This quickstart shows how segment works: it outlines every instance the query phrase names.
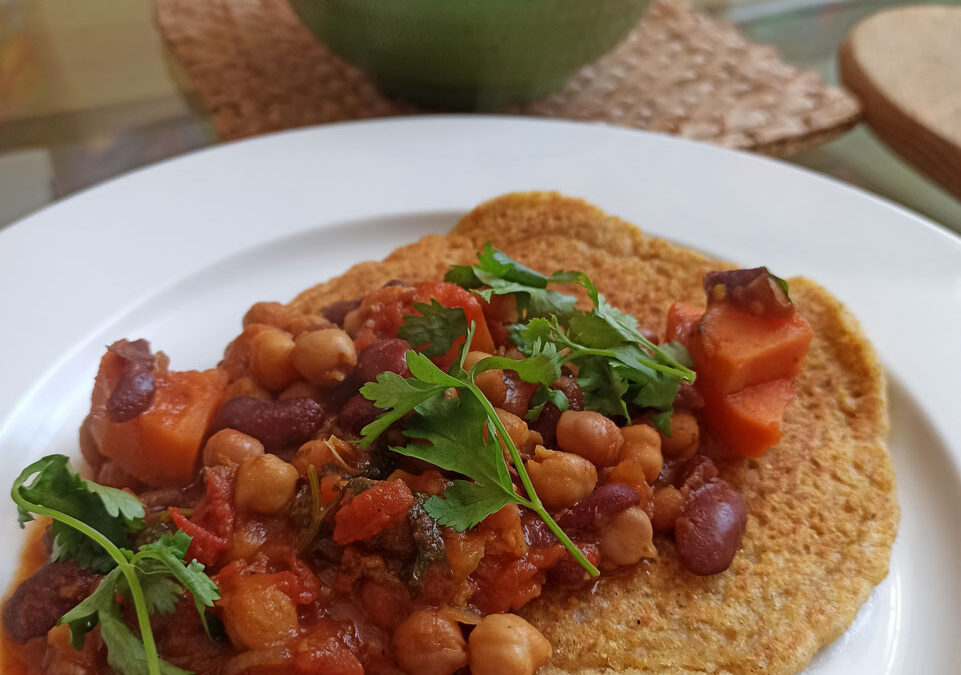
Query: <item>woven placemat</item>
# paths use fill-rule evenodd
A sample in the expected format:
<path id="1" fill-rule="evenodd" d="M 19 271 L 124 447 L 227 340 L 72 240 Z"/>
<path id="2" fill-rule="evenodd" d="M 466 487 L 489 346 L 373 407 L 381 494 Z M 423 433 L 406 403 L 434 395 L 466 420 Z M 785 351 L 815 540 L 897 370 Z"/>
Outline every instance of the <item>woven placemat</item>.
<path id="1" fill-rule="evenodd" d="M 535 103 L 509 108 L 502 112 L 602 122 L 659 131 L 782 157 L 834 138 L 855 124 L 861 111 L 853 96 L 822 81 L 817 75 L 785 64 L 772 47 L 748 43 L 733 27 L 698 13 L 685 4 L 663 1 L 656 4 L 625 41 L 597 62 L 582 69 L 561 92 Z M 423 108 L 381 95 L 362 74 L 316 42 L 284 0 L 155 0 L 157 22 L 171 51 L 186 68 L 219 135 L 226 140 L 312 124 L 424 112 Z"/>

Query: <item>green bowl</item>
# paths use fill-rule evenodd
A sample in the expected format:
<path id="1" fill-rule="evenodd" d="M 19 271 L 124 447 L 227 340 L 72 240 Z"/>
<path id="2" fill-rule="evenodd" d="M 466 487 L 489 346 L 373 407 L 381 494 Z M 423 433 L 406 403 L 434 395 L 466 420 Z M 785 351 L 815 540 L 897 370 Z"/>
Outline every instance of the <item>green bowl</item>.
<path id="1" fill-rule="evenodd" d="M 561 88 L 579 68 L 603 55 L 628 34 L 648 5 L 649 0 L 289 0 L 292 7 L 319 40 L 342 58 L 364 70 L 384 93 L 421 103 L 449 109 L 482 110 L 538 99 Z"/>

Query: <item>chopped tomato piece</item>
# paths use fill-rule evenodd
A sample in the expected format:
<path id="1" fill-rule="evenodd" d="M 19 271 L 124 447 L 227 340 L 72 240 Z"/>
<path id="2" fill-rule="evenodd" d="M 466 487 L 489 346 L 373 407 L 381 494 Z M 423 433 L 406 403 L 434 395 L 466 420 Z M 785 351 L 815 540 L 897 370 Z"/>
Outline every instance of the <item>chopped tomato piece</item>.
<path id="1" fill-rule="evenodd" d="M 311 632 L 299 640 L 294 651 L 294 670 L 298 673 L 312 674 L 319 673 L 326 675 L 364 675 L 364 667 L 340 637 L 337 623 L 327 619 L 322 619 L 312 628 Z"/>
<path id="2" fill-rule="evenodd" d="M 103 356 L 93 389 L 89 430 L 101 453 L 114 461 L 127 473 L 146 484 L 154 486 L 177 486 L 189 483 L 195 471 L 198 453 L 205 433 L 221 402 L 227 382 L 227 375 L 219 370 L 175 372 L 156 366 L 154 373 L 154 396 L 148 408 L 128 421 L 111 423 L 107 411 L 107 402 L 122 376 L 124 368 L 123 359 L 109 351 Z"/>
<path id="3" fill-rule="evenodd" d="M 756 316 L 725 302 L 712 304 L 700 319 L 697 333 L 688 346 L 695 364 L 699 379 L 708 380 L 712 388 L 722 393 L 732 393 L 764 382 L 796 376 L 800 372 L 802 361 L 808 349 L 813 333 L 807 321 L 799 313 L 787 318 Z"/>
<path id="4" fill-rule="evenodd" d="M 464 310 L 468 326 L 474 321 L 476 327 L 471 348 L 478 351 L 493 352 L 495 348 L 493 340 L 484 314 L 482 301 L 477 295 L 455 284 L 444 282 L 421 282 L 415 285 L 418 295 L 418 302 L 428 302 L 433 298 L 446 307 L 459 307 Z M 448 364 L 456 357 L 458 349 L 463 340 L 457 340 L 443 360 Z"/>
<path id="5" fill-rule="evenodd" d="M 176 526 L 193 538 L 187 553 L 187 560 L 195 559 L 206 565 L 213 565 L 217 563 L 225 551 L 229 548 L 234 529 L 235 511 L 233 498 L 236 469 L 232 467 L 220 466 L 205 469 L 206 491 L 194 510 L 189 521 L 175 506 L 169 509 L 170 515 Z"/>
<path id="6" fill-rule="evenodd" d="M 734 393 L 725 394 L 703 385 L 699 388 L 705 399 L 703 414 L 706 422 L 720 441 L 736 454 L 749 457 L 759 457 L 770 447 L 776 445 L 781 436 L 780 424 L 787 406 L 794 397 L 795 383 L 793 378 L 784 378 L 750 387 Z"/>
<path id="7" fill-rule="evenodd" d="M 406 519 L 409 509 L 414 505 L 414 498 L 408 486 L 403 481 L 381 481 L 354 497 L 340 508 L 335 517 L 334 540 L 339 544 L 343 545 L 373 537 L 382 532 L 392 525 Z"/>

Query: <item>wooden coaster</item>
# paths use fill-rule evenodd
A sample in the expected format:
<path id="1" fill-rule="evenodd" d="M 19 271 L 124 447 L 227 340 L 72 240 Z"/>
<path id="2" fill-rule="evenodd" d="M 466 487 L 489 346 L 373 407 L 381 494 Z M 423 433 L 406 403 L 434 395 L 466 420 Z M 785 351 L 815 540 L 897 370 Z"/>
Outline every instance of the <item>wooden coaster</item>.
<path id="1" fill-rule="evenodd" d="M 659 1 L 626 40 L 606 56 L 581 70 L 561 92 L 535 103 L 509 108 L 501 112 L 603 122 L 668 133 L 782 157 L 831 139 L 852 127 L 859 117 L 859 105 L 851 95 L 822 81 L 815 73 L 802 71 L 783 62 L 772 47 L 748 43 L 733 27 L 697 13 L 686 4 Z M 290 10 L 286 0 L 156 0 L 156 19 L 170 48 L 187 69 L 220 137 L 226 140 L 310 124 L 423 112 L 422 107 L 382 96 L 361 73 L 318 44 Z"/>
<path id="2" fill-rule="evenodd" d="M 856 92 L 863 104 L 865 117 L 875 132 L 897 152 L 961 199 L 961 7 L 919 6 L 885 11 L 866 19 L 851 32 L 842 46 L 839 57 L 841 75 L 846 85 Z"/>

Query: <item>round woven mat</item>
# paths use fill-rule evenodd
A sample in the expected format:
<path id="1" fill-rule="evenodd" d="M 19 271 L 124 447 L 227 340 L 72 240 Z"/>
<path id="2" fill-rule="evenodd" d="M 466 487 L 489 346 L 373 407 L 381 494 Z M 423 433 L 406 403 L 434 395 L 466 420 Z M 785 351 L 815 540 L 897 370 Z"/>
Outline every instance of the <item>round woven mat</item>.
<path id="1" fill-rule="evenodd" d="M 697 13 L 685 4 L 663 1 L 656 4 L 625 41 L 600 60 L 580 70 L 561 92 L 535 103 L 509 108 L 502 112 L 602 122 L 670 133 L 727 146 L 782 156 L 822 143 L 848 130 L 857 122 L 861 108 L 851 95 L 822 81 L 817 75 L 785 64 L 772 47 L 748 43 L 733 27 Z M 424 112 L 423 108 L 382 95 L 357 71 L 315 41 L 284 0 L 156 0 L 156 19 L 169 47 L 188 72 L 220 136 L 226 140 L 311 124 Z"/>

